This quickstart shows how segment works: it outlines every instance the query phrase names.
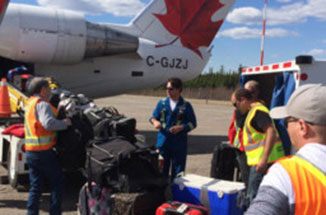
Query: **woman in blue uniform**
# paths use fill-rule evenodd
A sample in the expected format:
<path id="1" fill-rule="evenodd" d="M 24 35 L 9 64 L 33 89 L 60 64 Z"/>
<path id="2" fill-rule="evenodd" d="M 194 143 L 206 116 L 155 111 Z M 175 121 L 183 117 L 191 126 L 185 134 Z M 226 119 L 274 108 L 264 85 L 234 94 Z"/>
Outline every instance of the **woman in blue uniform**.
<path id="1" fill-rule="evenodd" d="M 167 82 L 166 86 L 167 96 L 165 99 L 161 99 L 154 110 L 150 121 L 158 131 L 156 148 L 157 147 L 161 155 L 163 156 L 164 160 L 163 172 L 165 176 L 169 176 L 170 167 L 172 166 L 171 179 L 174 178 L 185 170 L 187 151 L 187 133 L 195 128 L 197 125 L 195 114 L 190 103 L 184 100 L 181 95 L 182 89 L 182 81 L 178 78 L 170 78 Z"/>

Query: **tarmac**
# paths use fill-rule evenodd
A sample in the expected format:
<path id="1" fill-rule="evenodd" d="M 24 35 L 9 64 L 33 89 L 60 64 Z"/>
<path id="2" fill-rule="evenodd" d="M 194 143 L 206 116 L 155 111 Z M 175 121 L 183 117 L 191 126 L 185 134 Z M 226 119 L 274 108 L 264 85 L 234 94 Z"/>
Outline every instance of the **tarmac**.
<path id="1" fill-rule="evenodd" d="M 186 99 L 192 104 L 197 118 L 197 128 L 190 133 L 189 132 L 187 166 L 186 169 L 186 174 L 190 173 L 205 176 L 209 176 L 212 154 L 214 147 L 221 142 L 227 140 L 227 132 L 233 109 L 230 103 L 226 101 L 218 101 L 204 100 Z M 148 121 L 152 112 L 160 98 L 147 96 L 123 95 L 110 97 L 95 100 L 95 103 L 100 106 L 114 106 L 118 111 L 126 116 L 136 118 L 137 122 L 137 128 L 140 134 L 144 134 L 148 143 L 155 143 L 156 139 L 156 131 Z M 28 193 L 26 189 L 19 192 L 13 189 L 7 184 L 0 184 L 0 215 L 15 215 L 26 214 L 26 204 Z M 76 214 L 79 189 L 81 185 L 81 181 L 75 175 L 66 177 L 65 192 L 63 198 L 63 214 L 71 215 Z M 49 193 L 44 193 L 41 198 L 40 207 L 40 214 L 48 214 Z M 6 170 L 0 167 L 0 177 L 6 175 Z"/>

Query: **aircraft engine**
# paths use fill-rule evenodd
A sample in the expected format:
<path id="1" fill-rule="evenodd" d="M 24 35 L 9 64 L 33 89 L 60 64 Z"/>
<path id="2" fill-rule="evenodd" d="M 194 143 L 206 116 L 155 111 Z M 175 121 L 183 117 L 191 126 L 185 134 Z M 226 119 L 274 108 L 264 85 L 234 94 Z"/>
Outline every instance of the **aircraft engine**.
<path id="1" fill-rule="evenodd" d="M 138 38 L 112 29 L 106 26 L 95 24 L 85 21 L 83 15 L 74 12 L 62 10 L 57 10 L 24 5 L 10 4 L 5 15 L 0 27 L 0 56 L 18 61 L 33 63 L 70 64 L 78 63 L 84 59 L 132 52 L 136 52 L 138 45 Z"/>

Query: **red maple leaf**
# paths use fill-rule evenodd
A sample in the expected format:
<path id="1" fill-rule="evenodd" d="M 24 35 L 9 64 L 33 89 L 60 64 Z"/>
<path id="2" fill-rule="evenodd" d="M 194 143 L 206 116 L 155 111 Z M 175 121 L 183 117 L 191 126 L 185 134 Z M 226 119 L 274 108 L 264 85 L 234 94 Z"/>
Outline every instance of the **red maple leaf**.
<path id="1" fill-rule="evenodd" d="M 224 20 L 220 20 L 216 22 L 212 22 L 211 19 L 214 13 L 224 6 L 219 0 L 198 0 L 194 1 L 184 0 L 164 0 L 167 8 L 167 14 L 154 14 L 160 21 L 166 29 L 168 31 L 172 34 L 177 36 L 174 40 L 167 44 L 159 45 L 156 47 L 161 47 L 167 45 L 173 44 L 177 39 L 180 39 L 182 45 L 192 50 L 202 58 L 202 56 L 198 48 L 201 46 L 205 46 L 208 47 L 222 24 Z"/>
<path id="2" fill-rule="evenodd" d="M 0 0 L 0 22 L 3 17 L 6 9 L 9 2 L 9 0 Z"/>

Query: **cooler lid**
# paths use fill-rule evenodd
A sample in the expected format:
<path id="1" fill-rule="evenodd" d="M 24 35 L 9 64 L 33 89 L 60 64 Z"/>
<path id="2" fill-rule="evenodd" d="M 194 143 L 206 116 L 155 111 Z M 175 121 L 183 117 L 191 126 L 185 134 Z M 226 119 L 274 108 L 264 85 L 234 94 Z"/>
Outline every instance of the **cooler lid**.
<path id="1" fill-rule="evenodd" d="M 208 191 L 216 192 L 231 193 L 236 193 L 240 190 L 243 190 L 245 187 L 244 183 L 240 182 L 229 181 L 216 179 L 208 177 L 201 176 L 193 174 L 187 174 L 187 175 L 177 178 L 174 180 L 174 184 L 178 185 L 180 190 L 183 190 L 185 186 L 186 187 L 191 187 L 201 189 L 205 189 Z"/>

